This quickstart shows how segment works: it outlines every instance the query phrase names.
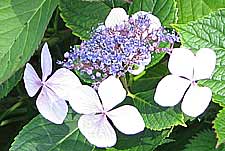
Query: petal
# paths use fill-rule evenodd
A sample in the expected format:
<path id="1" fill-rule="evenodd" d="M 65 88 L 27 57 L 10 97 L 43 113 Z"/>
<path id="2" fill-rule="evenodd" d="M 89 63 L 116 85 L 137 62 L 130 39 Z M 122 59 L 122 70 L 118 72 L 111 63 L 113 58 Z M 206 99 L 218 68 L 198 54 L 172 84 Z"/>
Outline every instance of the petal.
<path id="1" fill-rule="evenodd" d="M 138 75 L 145 70 L 145 65 L 141 65 L 137 67 L 139 68 L 138 69 L 128 70 L 131 74 L 136 75 Z"/>
<path id="2" fill-rule="evenodd" d="M 101 83 L 98 89 L 98 93 L 101 99 L 103 106 L 104 110 L 107 111 L 111 109 L 117 105 L 118 104 L 122 102 L 126 97 L 126 92 L 124 88 L 123 87 L 122 82 L 121 84 L 120 80 L 113 76 L 111 76 L 109 77 Z"/>
<path id="3" fill-rule="evenodd" d="M 216 56 L 215 52 L 211 49 L 207 48 L 201 48 L 196 54 L 194 69 L 194 78 L 195 80 L 206 79 L 210 78 L 214 69 L 215 69 L 216 61 Z"/>
<path id="4" fill-rule="evenodd" d="M 81 86 L 80 86 L 78 91 L 74 91 L 73 96 L 69 102 L 71 106 L 77 113 L 84 114 L 98 113 L 103 111 L 103 109 L 98 96 L 95 90 L 89 86 L 85 85 Z"/>
<path id="5" fill-rule="evenodd" d="M 190 81 L 180 77 L 173 75 L 168 75 L 162 79 L 158 84 L 156 90 L 154 98 L 155 102 L 162 106 L 168 107 L 169 106 L 173 106 L 179 103 L 182 98 L 183 97 L 185 92 L 190 84 Z"/>
<path id="6" fill-rule="evenodd" d="M 142 117 L 139 112 L 135 107 L 129 105 L 125 105 L 123 106 L 118 108 L 111 111 L 107 113 L 107 115 L 112 121 L 116 128 L 120 131 L 125 134 L 135 134 L 140 132 L 144 130 L 145 126 L 145 124 Z"/>
<path id="7" fill-rule="evenodd" d="M 145 59 L 139 63 L 141 64 L 139 65 L 135 65 L 139 68 L 136 69 L 128 70 L 130 73 L 134 75 L 138 75 L 145 70 L 145 66 L 149 64 L 151 61 L 151 54 L 149 54 L 147 59 Z"/>
<path id="8" fill-rule="evenodd" d="M 111 147 L 115 145 L 117 140 L 115 131 L 114 130 L 108 121 L 105 115 L 101 114 L 97 115 L 82 115 L 79 120 L 78 123 L 79 130 L 81 131 L 81 132 L 86 138 L 90 143 L 98 147 Z"/>
<path id="9" fill-rule="evenodd" d="M 62 124 L 66 116 L 68 111 L 68 107 L 65 101 L 61 99 L 57 96 L 55 94 L 52 90 L 49 89 L 44 86 L 42 90 L 37 99 L 36 104 L 39 111 L 42 115 L 43 117 L 52 122 L 56 124 Z"/>
<path id="10" fill-rule="evenodd" d="M 49 51 L 48 45 L 49 44 L 45 43 L 42 49 L 41 56 L 41 60 L 42 76 L 42 81 L 46 81 L 47 77 L 52 73 L 52 60 L 51 55 Z"/>
<path id="11" fill-rule="evenodd" d="M 177 48 L 173 49 L 173 50 L 169 60 L 168 67 L 171 73 L 175 75 L 180 76 L 187 77 L 185 78 L 191 79 L 193 78 L 194 62 L 195 57 L 193 53 L 189 50 L 184 48 Z"/>
<path id="12" fill-rule="evenodd" d="M 151 54 L 148 55 L 149 58 L 145 59 L 140 63 L 143 65 L 148 65 L 151 61 Z"/>
<path id="13" fill-rule="evenodd" d="M 123 21 L 128 21 L 129 16 L 127 15 L 126 11 L 122 8 L 113 8 L 110 12 L 105 21 L 105 26 L 108 27 L 113 27 L 117 25 L 123 24 L 125 22 Z"/>
<path id="14" fill-rule="evenodd" d="M 65 68 L 60 68 L 62 69 L 59 69 L 47 80 L 46 85 L 52 89 L 59 97 L 65 100 L 67 100 L 72 99 L 70 98 L 75 95 L 72 94 L 77 91 L 78 87 L 82 85 L 78 77 L 71 71 Z"/>
<path id="15" fill-rule="evenodd" d="M 212 96 L 212 91 L 207 87 L 200 87 L 196 85 L 195 86 L 191 86 L 185 95 L 182 103 L 181 106 L 182 111 L 186 114 L 193 117 L 197 117 L 198 116 L 204 112 L 208 106 L 211 100 Z"/>
<path id="16" fill-rule="evenodd" d="M 25 85 L 25 87 L 29 96 L 32 97 L 35 95 L 40 88 L 42 86 L 41 81 L 34 69 L 31 64 L 27 63 L 26 66 L 24 73 L 24 77 L 23 77 Z"/>
<path id="17" fill-rule="evenodd" d="M 95 30 L 95 32 L 99 32 L 105 29 L 107 27 L 104 25 L 99 25 Z"/>
<path id="18" fill-rule="evenodd" d="M 137 12 L 134 14 L 132 16 L 133 19 L 138 19 L 139 16 L 145 16 L 151 21 L 151 25 L 149 31 L 152 32 L 153 30 L 157 30 L 161 27 L 161 23 L 158 17 L 155 16 L 150 13 L 144 11 L 141 11 Z"/>

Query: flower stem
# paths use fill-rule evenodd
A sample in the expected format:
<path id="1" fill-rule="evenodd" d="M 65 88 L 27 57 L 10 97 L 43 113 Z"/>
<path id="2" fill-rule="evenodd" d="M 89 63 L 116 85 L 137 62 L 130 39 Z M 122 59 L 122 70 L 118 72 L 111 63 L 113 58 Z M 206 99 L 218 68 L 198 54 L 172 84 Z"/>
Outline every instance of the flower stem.
<path id="1" fill-rule="evenodd" d="M 0 120 L 1 122 L 4 118 L 5 117 L 10 113 L 12 112 L 22 105 L 23 103 L 24 102 L 20 101 L 18 102 L 11 107 L 0 116 Z M 22 99 L 21 98 L 21 100 L 22 100 Z"/>
<path id="2" fill-rule="evenodd" d="M 127 92 L 128 93 L 130 93 L 128 86 L 127 80 L 126 77 L 120 77 L 121 83 L 122 81 L 123 86 Z"/>
<path id="3" fill-rule="evenodd" d="M 135 97 L 135 95 L 130 92 L 129 88 L 126 77 L 120 77 L 120 79 L 124 87 L 127 92 L 127 96 L 128 96 L 134 99 Z"/>

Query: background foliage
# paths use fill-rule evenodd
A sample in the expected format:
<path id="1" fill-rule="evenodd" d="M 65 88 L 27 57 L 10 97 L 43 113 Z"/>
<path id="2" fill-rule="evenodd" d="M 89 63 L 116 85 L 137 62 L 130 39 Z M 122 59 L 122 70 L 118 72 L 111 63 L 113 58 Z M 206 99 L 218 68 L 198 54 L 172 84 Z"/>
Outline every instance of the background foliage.
<path id="1" fill-rule="evenodd" d="M 131 151 L 170 151 L 176 149 L 176 151 L 220 151 L 225 150 L 224 144 L 225 140 L 225 45 L 225 0 L 219 0 L 132 0 L 32 0 L 1 0 L 0 3 L 0 150 L 25 151 L 49 151 L 57 150 L 70 151 L 103 150 L 118 151 L 122 150 Z M 153 55 L 152 62 L 141 75 L 135 76 L 128 75 L 128 86 L 132 93 L 126 99 L 124 103 L 136 106 L 142 115 L 146 124 L 146 128 L 144 132 L 131 136 L 126 136 L 117 132 L 118 140 L 117 145 L 112 148 L 102 149 L 97 148 L 89 144 L 79 131 L 77 127 L 77 121 L 79 117 L 71 109 L 65 121 L 62 125 L 55 125 L 42 118 L 38 113 L 35 104 L 36 98 L 28 98 L 23 84 L 22 77 L 25 63 L 29 61 L 40 72 L 40 49 L 44 42 L 48 42 L 53 59 L 53 61 L 62 60 L 64 52 L 69 50 L 69 46 L 74 45 L 79 45 L 81 41 L 90 37 L 92 29 L 103 23 L 107 15 L 113 7 L 122 7 L 127 10 L 129 15 L 141 10 L 148 11 L 159 17 L 163 25 L 169 29 L 174 28 L 181 38 L 181 43 L 177 44 L 176 47 L 183 46 L 191 49 L 195 52 L 202 47 L 206 47 L 213 48 L 217 55 L 217 64 L 212 79 L 199 81 L 199 84 L 210 87 L 213 92 L 213 100 L 205 113 L 199 117 L 195 119 L 188 117 L 181 112 L 179 104 L 175 107 L 167 108 L 160 107 L 153 101 L 153 97 L 156 85 L 161 78 L 168 74 L 167 64 L 168 56 L 163 53 Z M 54 69 L 59 67 L 54 63 Z"/>

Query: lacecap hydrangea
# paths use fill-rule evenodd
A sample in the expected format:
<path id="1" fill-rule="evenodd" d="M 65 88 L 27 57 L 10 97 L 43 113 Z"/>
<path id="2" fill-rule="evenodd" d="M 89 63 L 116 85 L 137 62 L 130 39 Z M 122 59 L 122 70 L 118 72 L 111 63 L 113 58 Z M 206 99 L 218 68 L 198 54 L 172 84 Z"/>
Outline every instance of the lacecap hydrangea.
<path id="1" fill-rule="evenodd" d="M 148 12 L 140 11 L 130 16 L 127 15 L 124 9 L 120 8 L 113 8 L 107 17 L 104 24 L 101 24 L 98 28 L 94 30 L 90 39 L 82 42 L 79 48 L 75 46 L 70 48 L 72 49 L 64 54 L 65 60 L 61 63 L 65 67 L 79 72 L 79 74 L 87 75 L 94 83 L 99 82 L 105 79 L 111 75 L 119 77 L 124 76 L 126 72 L 136 75 L 140 74 L 151 61 L 151 54 L 154 52 L 169 52 L 172 50 L 174 43 L 179 41 L 178 36 L 174 32 L 170 33 L 165 30 L 160 21 L 157 17 Z M 161 47 L 162 43 L 167 45 L 167 47 Z"/>

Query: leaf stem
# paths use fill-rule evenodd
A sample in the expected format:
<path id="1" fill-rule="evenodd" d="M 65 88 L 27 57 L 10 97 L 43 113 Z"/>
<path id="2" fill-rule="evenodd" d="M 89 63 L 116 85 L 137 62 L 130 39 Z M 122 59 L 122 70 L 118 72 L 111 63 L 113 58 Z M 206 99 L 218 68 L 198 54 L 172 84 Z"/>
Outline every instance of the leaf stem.
<path id="1" fill-rule="evenodd" d="M 55 31 L 56 34 L 58 30 L 58 26 L 59 14 L 59 10 L 60 9 L 56 8 L 56 13 L 54 19 L 53 27 Z"/>
<path id="2" fill-rule="evenodd" d="M 143 71 L 142 73 L 136 76 L 134 76 L 133 80 L 136 81 L 146 74 L 146 71 Z"/>
<path id="3" fill-rule="evenodd" d="M 2 121 L 0 124 L 0 126 L 4 126 L 15 122 L 23 121 L 27 120 L 27 117 L 25 116 L 21 116 L 23 117 L 16 117 Z"/>
<path id="4" fill-rule="evenodd" d="M 127 95 L 128 96 L 132 98 L 133 100 L 135 97 L 135 95 L 130 92 L 128 92 Z"/>
<path id="5" fill-rule="evenodd" d="M 23 100 L 22 102 L 21 100 L 15 104 L 3 113 L 0 117 L 0 121 L 4 119 L 9 113 L 14 111 L 15 110 L 23 104 Z"/>
<path id="6" fill-rule="evenodd" d="M 133 74 L 129 74 L 128 86 L 130 86 L 128 87 L 132 86 L 134 79 L 132 78 L 134 78 Z"/>
<path id="7" fill-rule="evenodd" d="M 111 0 L 112 2 L 113 9 L 115 7 L 115 3 L 114 0 Z"/>

